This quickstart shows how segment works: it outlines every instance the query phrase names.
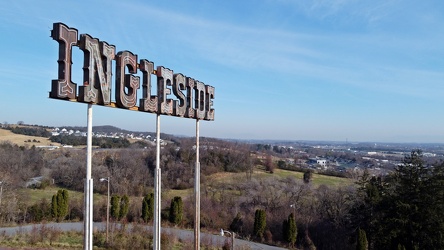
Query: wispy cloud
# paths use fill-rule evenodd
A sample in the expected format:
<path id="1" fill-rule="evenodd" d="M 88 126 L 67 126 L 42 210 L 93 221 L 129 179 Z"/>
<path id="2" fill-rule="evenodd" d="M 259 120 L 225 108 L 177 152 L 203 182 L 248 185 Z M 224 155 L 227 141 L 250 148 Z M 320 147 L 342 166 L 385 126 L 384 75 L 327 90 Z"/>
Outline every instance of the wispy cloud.
<path id="1" fill-rule="evenodd" d="M 256 27 L 238 23 L 234 20 L 212 20 L 186 12 L 178 12 L 146 4 L 130 2 L 114 2 L 110 3 L 100 2 L 104 8 L 97 10 L 103 17 L 99 23 L 89 24 L 88 18 L 75 20 L 71 25 L 80 25 L 83 29 L 80 33 L 86 32 L 99 37 L 105 32 L 111 43 L 118 43 L 121 49 L 139 48 L 137 52 L 149 58 L 151 51 L 161 48 L 184 58 L 196 57 L 200 60 L 247 72 L 259 69 L 275 74 L 287 75 L 289 79 L 296 77 L 322 81 L 332 84 L 347 85 L 368 90 L 378 91 L 382 90 L 400 94 L 427 96 L 440 96 L 436 90 L 438 81 L 443 75 L 437 70 L 416 68 L 412 68 L 412 63 L 405 67 L 403 61 L 423 53 L 436 53 L 443 54 L 443 50 L 435 47 L 438 41 L 444 37 L 437 32 L 433 36 L 428 34 L 427 38 L 407 35 L 400 36 L 382 32 L 364 33 L 360 32 L 356 33 L 344 31 L 336 32 L 320 32 L 319 30 L 271 28 Z M 393 12 L 397 5 L 402 4 L 398 0 L 380 1 L 369 3 L 356 0 L 336 0 L 292 1 L 280 0 L 279 4 L 298 8 L 311 17 L 320 19 L 331 18 L 357 18 L 370 23 L 383 20 L 385 16 Z M 34 10 L 13 3 L 8 8 L 0 5 L 4 14 L 0 19 L 11 24 L 41 29 L 49 29 L 41 23 L 52 22 L 43 15 L 36 15 Z M 106 10 L 110 8 L 124 9 L 131 14 L 131 21 L 124 16 L 113 15 Z M 75 16 L 84 11 L 86 17 L 97 12 L 90 9 L 77 9 L 70 10 Z M 43 11 L 51 11 L 50 4 L 35 7 Z M 37 19 L 22 19 L 24 15 L 34 15 Z M 61 5 L 53 2 L 56 9 L 65 9 Z"/>
<path id="2" fill-rule="evenodd" d="M 379 0 L 371 1 L 349 0 L 320 0 L 302 1 L 282 0 L 278 0 L 279 3 L 285 6 L 289 6 L 310 18 L 321 20 L 333 20 L 336 22 L 341 22 L 346 23 L 354 20 L 359 22 L 368 24 L 369 25 L 379 21 L 391 14 L 398 4 L 403 4 L 398 0 Z"/>
<path id="3" fill-rule="evenodd" d="M 141 35 L 140 42 L 155 38 L 156 32 L 162 33 L 162 40 L 155 40 L 166 46 L 172 41 L 181 48 L 187 48 L 180 53 L 198 58 L 202 60 L 246 71 L 260 69 L 277 74 L 317 79 L 341 86 L 348 85 L 366 90 L 391 92 L 397 94 L 419 96 L 440 96 L 437 83 L 444 76 L 437 71 L 412 67 L 416 62 L 406 67 L 403 61 L 422 53 L 444 53 L 442 49 L 430 46 L 431 40 L 438 41 L 441 35 L 430 35 L 426 39 L 405 34 L 399 36 L 389 32 L 361 32 L 355 33 L 346 31 L 321 33 L 317 29 L 313 32 L 295 29 L 271 29 L 240 25 L 230 21 L 220 21 L 210 20 L 190 14 L 175 12 L 150 6 L 129 6 L 141 24 L 152 22 L 151 31 Z M 366 3 L 354 0 L 293 1 L 284 3 L 296 5 L 311 15 L 317 15 L 321 18 L 329 18 L 334 15 L 362 19 L 369 23 L 383 21 L 384 17 L 392 13 L 400 2 L 397 0 Z"/>

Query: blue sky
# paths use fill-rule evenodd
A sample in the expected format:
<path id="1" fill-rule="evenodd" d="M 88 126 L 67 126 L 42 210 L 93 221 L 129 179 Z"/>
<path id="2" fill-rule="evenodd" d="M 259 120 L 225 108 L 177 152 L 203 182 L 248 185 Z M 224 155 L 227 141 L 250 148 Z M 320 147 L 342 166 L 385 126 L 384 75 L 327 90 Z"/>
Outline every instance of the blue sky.
<path id="1" fill-rule="evenodd" d="M 53 23 L 60 22 L 115 46 L 118 51 L 128 50 L 143 58 L 154 62 L 155 66 L 164 66 L 215 87 L 215 122 L 200 121 L 200 135 L 221 138 L 395 142 L 444 142 L 444 2 L 436 0 L 424 1 L 376 0 L 372 1 L 350 0 L 320 0 L 304 1 L 282 0 L 206 1 L 109 1 L 51 1 L 18 0 L 0 2 L 0 53 L 0 102 L 3 107 L 0 112 L 0 122 L 37 124 L 53 126 L 75 125 L 86 126 L 86 105 L 49 99 L 51 80 L 57 78 L 58 43 L 49 36 Z M 93 106 L 93 125 L 113 125 L 124 129 L 155 132 L 155 115 L 151 114 Z M 195 135 L 195 120 L 161 116 L 161 132 L 183 135 Z M 80 85 L 82 77 L 83 53 L 75 47 L 72 70 L 75 82 Z"/>

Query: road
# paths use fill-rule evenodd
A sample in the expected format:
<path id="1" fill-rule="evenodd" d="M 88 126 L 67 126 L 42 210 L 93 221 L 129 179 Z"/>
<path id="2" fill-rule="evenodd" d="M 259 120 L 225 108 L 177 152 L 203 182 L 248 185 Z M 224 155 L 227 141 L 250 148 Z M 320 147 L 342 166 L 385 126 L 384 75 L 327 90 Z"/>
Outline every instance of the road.
<path id="1" fill-rule="evenodd" d="M 54 223 L 38 224 L 13 227 L 0 228 L 0 233 L 7 235 L 13 235 L 20 232 L 27 232 L 31 231 L 35 227 L 41 227 L 42 225 L 63 231 L 83 231 L 83 222 L 68 222 L 66 223 Z M 282 250 L 287 248 L 282 248 L 253 242 L 239 239 L 235 239 L 235 250 L 240 246 L 247 246 L 254 250 Z M 177 236 L 180 240 L 193 241 L 194 239 L 194 232 L 190 230 L 186 230 L 173 228 L 168 228 L 162 227 L 162 233 L 172 234 Z M 222 246 L 227 239 L 227 237 L 223 236 L 206 233 L 201 233 L 201 242 L 210 242 L 214 245 Z M 100 222 L 94 222 L 94 230 L 105 231 L 106 229 L 106 223 Z M 128 228 L 130 228 L 132 224 L 128 224 Z"/>

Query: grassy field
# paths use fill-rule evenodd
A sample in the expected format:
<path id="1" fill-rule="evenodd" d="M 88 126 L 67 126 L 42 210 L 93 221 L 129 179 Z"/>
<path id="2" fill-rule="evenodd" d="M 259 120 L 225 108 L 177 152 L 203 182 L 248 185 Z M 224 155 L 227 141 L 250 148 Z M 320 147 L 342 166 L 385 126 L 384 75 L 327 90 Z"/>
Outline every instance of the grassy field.
<path id="1" fill-rule="evenodd" d="M 351 179 L 324 175 L 313 173 L 312 184 L 316 186 L 324 185 L 336 187 L 352 185 L 355 182 Z M 259 168 L 254 171 L 252 177 L 255 178 L 285 178 L 290 177 L 302 180 L 303 178 L 303 173 L 301 172 L 292 171 L 279 169 L 275 169 L 273 174 L 266 172 Z M 208 177 L 207 176 L 208 182 L 217 183 L 219 182 L 232 183 L 246 180 L 246 174 L 242 172 L 243 173 L 218 173 Z"/>
<path id="2" fill-rule="evenodd" d="M 22 188 L 17 191 L 19 195 L 25 200 L 26 200 L 26 204 L 31 205 L 39 202 L 43 199 L 45 199 L 49 202 L 51 202 L 52 196 L 56 194 L 58 190 L 63 189 L 58 187 L 53 186 L 49 186 L 44 189 L 38 189 Z M 83 192 L 68 190 L 69 200 L 83 200 L 84 196 Z M 107 196 L 95 193 L 93 195 L 93 199 L 95 203 L 98 202 L 106 201 Z"/>
<path id="3" fill-rule="evenodd" d="M 353 180 L 348 178 L 344 178 L 332 176 L 323 175 L 314 173 L 313 176 L 312 182 L 315 186 L 324 185 L 337 187 L 341 186 L 345 186 L 353 184 Z M 298 172 L 285 170 L 277 169 L 276 171 L 275 169 L 275 174 L 281 177 L 292 177 L 303 180 L 303 174 L 302 172 Z"/>
<path id="4" fill-rule="evenodd" d="M 43 137 L 27 136 L 28 135 L 15 134 L 8 130 L 2 129 L 0 129 L 0 142 L 5 142 L 7 141 L 13 144 L 17 144 L 19 146 L 28 146 L 30 147 L 34 145 L 35 146 L 48 146 L 52 145 L 56 146 L 60 146 L 60 144 L 52 142 L 47 138 Z"/>

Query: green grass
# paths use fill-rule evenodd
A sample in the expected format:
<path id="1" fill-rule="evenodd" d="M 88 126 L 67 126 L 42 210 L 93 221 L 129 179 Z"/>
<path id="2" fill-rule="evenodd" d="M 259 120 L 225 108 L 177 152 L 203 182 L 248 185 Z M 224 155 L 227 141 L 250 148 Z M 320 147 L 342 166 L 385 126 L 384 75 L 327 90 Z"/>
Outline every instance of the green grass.
<path id="1" fill-rule="evenodd" d="M 333 176 L 329 176 L 320 174 L 313 173 L 312 178 L 312 183 L 317 186 L 322 185 L 333 186 L 335 187 L 352 185 L 354 183 L 352 179 Z M 303 180 L 303 174 L 302 172 L 298 172 L 286 170 L 276 169 L 274 174 L 275 174 L 281 177 L 292 177 Z"/>
<path id="2" fill-rule="evenodd" d="M 18 193 L 22 200 L 26 201 L 26 205 L 32 205 L 36 203 L 39 203 L 42 199 L 46 199 L 49 204 L 52 200 L 52 196 L 56 194 L 58 190 L 63 189 L 55 186 L 49 186 L 44 189 L 38 189 L 22 188 L 17 190 Z M 83 192 L 68 190 L 69 200 L 83 200 L 84 196 Z M 107 199 L 106 195 L 103 195 L 95 193 L 93 195 L 93 199 L 95 203 Z"/>
<path id="3" fill-rule="evenodd" d="M 6 248 L 11 249 L 52 249 L 56 250 L 63 249 L 83 249 L 83 233 L 71 231 L 64 232 L 56 230 L 48 229 L 51 233 L 55 233 L 57 236 L 53 238 L 51 243 L 47 234 L 42 236 L 40 231 L 35 231 L 28 233 L 19 233 L 13 236 L 0 235 L 0 249 Z M 138 241 L 145 240 L 147 236 L 144 231 L 142 232 L 117 232 L 116 235 L 111 234 L 110 237 L 116 240 L 124 236 L 125 241 L 124 243 L 120 242 L 111 242 L 112 249 L 130 249 L 134 240 Z M 179 240 L 173 235 L 163 235 L 162 249 L 183 250 L 192 248 L 194 242 L 183 242 Z M 220 247 L 212 246 L 210 241 L 209 245 L 203 243 L 201 249 L 206 250 L 213 250 L 220 249 Z M 102 243 L 94 244 L 93 249 L 107 249 Z M 101 237 L 105 237 L 104 232 L 94 232 L 94 235 Z"/>
<path id="4" fill-rule="evenodd" d="M 34 231 L 27 233 L 19 233 L 12 236 L 0 236 L 0 246 L 4 247 L 8 247 L 16 249 L 82 249 L 83 243 L 83 232 L 75 232 L 69 231 L 65 232 L 57 231 L 59 230 L 47 229 L 50 231 L 57 234 L 51 244 L 47 235 L 42 236 L 40 231 Z"/>
<path id="5" fill-rule="evenodd" d="M 51 202 L 52 196 L 58 192 L 59 188 L 55 187 L 47 187 L 44 189 L 37 189 L 23 188 L 18 190 L 18 192 L 20 196 L 25 198 L 26 203 L 30 205 L 41 201 L 42 199 L 46 199 L 49 202 Z M 69 191 L 69 195 L 71 196 L 74 191 Z"/>
<path id="6" fill-rule="evenodd" d="M 325 175 L 313 173 L 312 178 L 312 184 L 316 186 L 324 185 L 336 187 L 352 185 L 353 184 L 353 180 L 346 178 Z M 289 170 L 275 169 L 273 174 L 263 171 L 255 171 L 252 177 L 261 178 L 275 178 L 277 177 L 282 178 L 286 178 L 291 177 L 302 180 L 303 178 L 303 172 L 291 171 Z"/>
<path id="7" fill-rule="evenodd" d="M 164 190 L 166 191 L 162 193 L 162 200 L 170 201 L 172 199 L 177 196 L 179 196 L 183 198 L 191 196 L 195 195 L 194 194 L 194 188 L 189 188 L 191 189 L 175 190 L 176 189 Z"/>

